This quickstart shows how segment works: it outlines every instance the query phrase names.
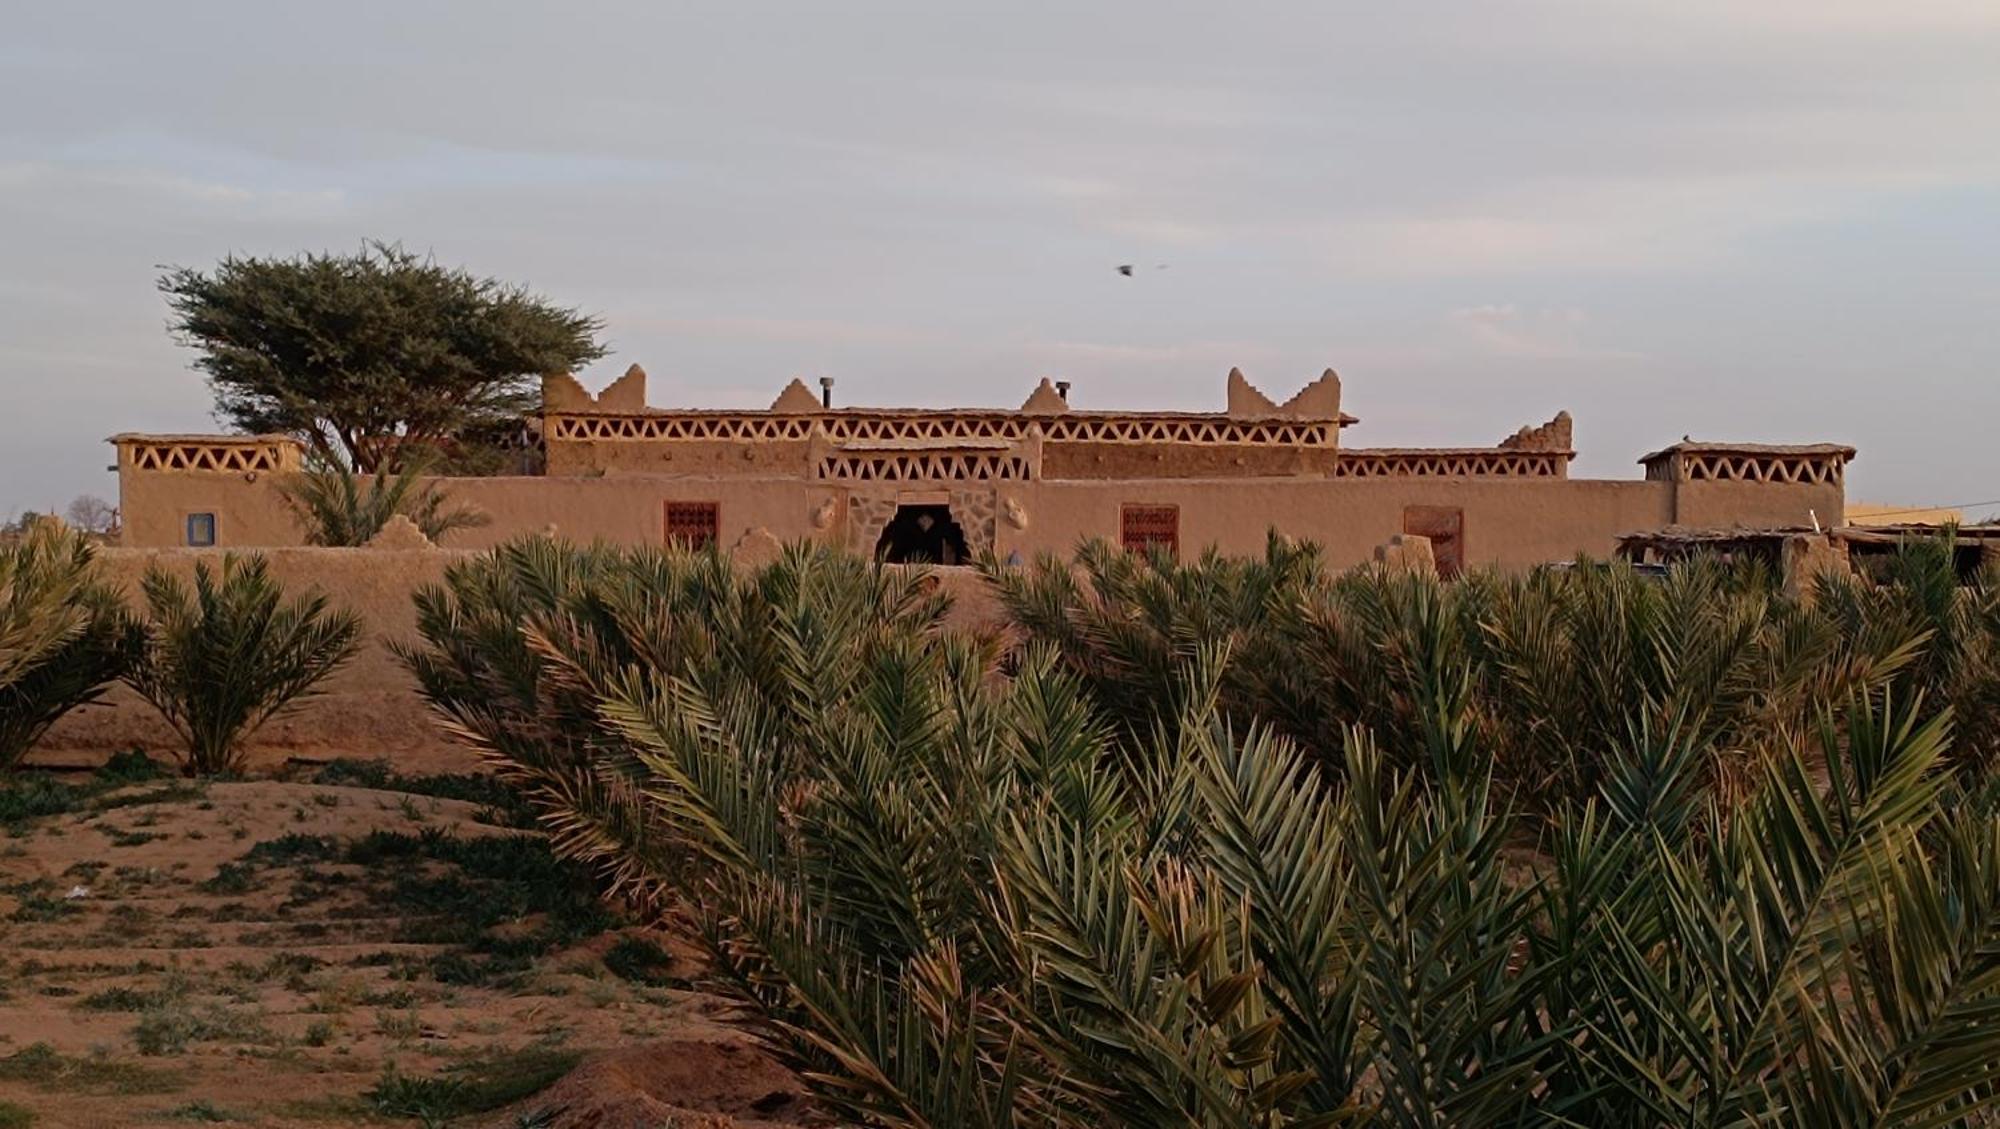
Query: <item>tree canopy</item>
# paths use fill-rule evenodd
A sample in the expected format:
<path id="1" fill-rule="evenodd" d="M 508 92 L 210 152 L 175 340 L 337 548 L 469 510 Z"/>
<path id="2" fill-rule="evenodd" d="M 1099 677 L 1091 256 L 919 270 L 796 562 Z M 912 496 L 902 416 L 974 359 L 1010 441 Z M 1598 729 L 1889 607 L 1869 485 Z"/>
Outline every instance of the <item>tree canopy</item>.
<path id="1" fill-rule="evenodd" d="M 354 254 L 304 254 L 291 258 L 227 257 L 211 272 L 173 267 L 158 280 L 174 316 L 169 327 L 179 342 L 200 352 L 193 366 L 208 376 L 219 419 L 246 432 L 295 434 L 321 456 L 366 472 L 396 468 L 412 450 L 464 467 L 535 407 L 535 379 L 544 373 L 569 371 L 604 355 L 601 319 L 553 303 L 526 288 L 439 265 L 391 243 L 371 242 Z"/>

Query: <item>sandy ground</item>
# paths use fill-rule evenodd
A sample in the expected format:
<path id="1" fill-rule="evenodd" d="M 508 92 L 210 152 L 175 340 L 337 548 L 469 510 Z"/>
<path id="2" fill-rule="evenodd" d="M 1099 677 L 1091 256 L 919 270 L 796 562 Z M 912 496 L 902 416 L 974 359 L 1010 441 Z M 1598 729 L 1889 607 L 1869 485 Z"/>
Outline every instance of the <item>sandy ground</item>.
<path id="1" fill-rule="evenodd" d="M 476 803 L 374 788 L 275 780 L 197 784 L 164 778 L 102 791 L 78 809 L 17 823 L 0 840 L 0 1127 L 117 1127 L 217 1121 L 269 1127 L 422 1124 L 653 1129 L 659 1125 L 757 1128 L 814 1123 L 796 1079 L 723 1021 L 724 1001 L 694 989 L 701 971 L 685 947 L 621 921 L 601 922 L 542 947 L 561 911 L 526 910 L 468 938 L 465 919 L 524 893 L 442 856 L 446 845 L 534 834 L 493 825 L 497 813 Z M 642 939 L 666 958 L 635 973 L 612 956 Z M 348 856 L 360 842 L 389 843 L 388 854 L 363 866 Z"/>

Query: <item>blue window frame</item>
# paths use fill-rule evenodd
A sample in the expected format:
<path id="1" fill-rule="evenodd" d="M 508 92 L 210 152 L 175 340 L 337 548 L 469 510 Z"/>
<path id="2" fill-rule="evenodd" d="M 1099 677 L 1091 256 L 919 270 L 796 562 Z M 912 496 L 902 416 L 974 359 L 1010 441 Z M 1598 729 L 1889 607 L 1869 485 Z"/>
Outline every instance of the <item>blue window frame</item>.
<path id="1" fill-rule="evenodd" d="M 213 512 L 189 513 L 186 518 L 185 542 L 188 547 L 213 547 L 216 543 L 216 516 Z"/>

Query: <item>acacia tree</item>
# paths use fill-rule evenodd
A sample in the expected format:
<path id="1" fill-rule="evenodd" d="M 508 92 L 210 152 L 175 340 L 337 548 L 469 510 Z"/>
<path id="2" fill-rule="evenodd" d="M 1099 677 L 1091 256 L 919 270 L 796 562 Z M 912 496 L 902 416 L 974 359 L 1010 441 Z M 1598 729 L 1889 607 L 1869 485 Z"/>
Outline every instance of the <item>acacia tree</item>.
<path id="1" fill-rule="evenodd" d="M 208 376 L 219 419 L 246 432 L 295 434 L 320 456 L 364 472 L 395 468 L 414 450 L 461 467 L 534 408 L 536 376 L 571 370 L 606 354 L 597 337 L 601 320 L 501 281 L 442 266 L 392 243 L 370 242 L 354 255 L 304 254 L 289 258 L 228 257 L 211 272 L 175 267 L 158 280 L 173 314 L 169 329 L 181 344 L 199 351 L 194 367 Z"/>

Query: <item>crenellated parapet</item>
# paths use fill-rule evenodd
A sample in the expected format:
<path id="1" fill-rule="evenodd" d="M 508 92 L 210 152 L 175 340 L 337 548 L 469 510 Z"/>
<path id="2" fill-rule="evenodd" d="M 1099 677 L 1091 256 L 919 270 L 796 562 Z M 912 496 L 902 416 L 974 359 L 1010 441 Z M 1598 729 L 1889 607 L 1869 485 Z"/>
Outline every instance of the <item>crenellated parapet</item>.
<path id="1" fill-rule="evenodd" d="M 1338 421 L 1343 427 L 1359 421 L 1341 412 L 1341 381 L 1333 369 L 1328 369 L 1283 404 L 1276 403 L 1250 382 L 1241 370 L 1232 368 L 1226 379 L 1226 414 L 1236 418 L 1283 417 Z"/>
<path id="2" fill-rule="evenodd" d="M 543 414 L 547 416 L 571 412 L 644 412 L 647 404 L 647 375 L 641 366 L 633 364 L 619 378 L 596 395 L 591 394 L 574 375 L 565 373 L 544 375 L 542 383 Z"/>
<path id="3" fill-rule="evenodd" d="M 1330 370 L 1282 405 L 1271 404 L 1232 371 L 1228 413 L 1073 410 L 1064 383 L 1042 379 L 1018 410 L 831 408 L 799 379 L 786 385 L 767 410 L 676 410 L 645 407 L 644 372 L 636 367 L 595 397 L 567 374 L 544 379 L 543 427 L 552 475 L 622 472 L 766 477 L 790 473 L 813 479 L 1009 479 L 1030 477 L 1099 478 L 1325 474 L 1331 466 L 1341 428 L 1356 422 L 1339 411 L 1339 381 Z M 1033 456 L 992 456 L 994 448 L 1018 448 L 1033 441 Z M 866 449 L 900 445 L 895 453 Z"/>
<path id="4" fill-rule="evenodd" d="M 1228 371 L 1222 412 L 1082 410 L 1072 406 L 1068 382 L 1041 379 L 1018 408 L 904 409 L 830 406 L 830 379 L 824 399 L 799 379 L 790 380 L 765 411 L 647 408 L 645 374 L 637 365 L 595 396 L 567 374 L 544 382 L 544 426 L 550 474 L 566 476 L 620 472 L 723 477 L 792 477 L 820 481 L 966 481 L 1245 478 L 1565 480 L 1574 454 L 1573 418 L 1564 410 L 1541 424 L 1522 427 L 1493 447 L 1357 448 L 1342 446 L 1340 431 L 1358 421 L 1343 411 L 1341 379 L 1331 368 L 1282 403 L 1263 392 L 1239 368 Z M 1744 481 L 1815 484 L 1838 483 L 1851 449 L 1840 447 L 1776 448 L 1682 443 L 1644 459 L 1649 480 Z"/>
<path id="5" fill-rule="evenodd" d="M 1544 424 L 1534 427 L 1523 427 L 1499 444 L 1500 448 L 1510 450 L 1573 453 L 1572 419 L 1567 411 L 1559 411 L 1554 417 Z"/>

